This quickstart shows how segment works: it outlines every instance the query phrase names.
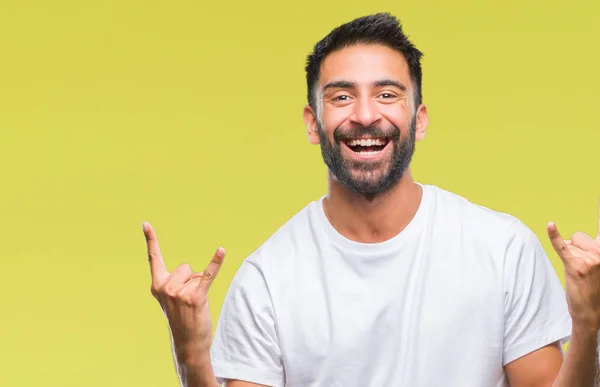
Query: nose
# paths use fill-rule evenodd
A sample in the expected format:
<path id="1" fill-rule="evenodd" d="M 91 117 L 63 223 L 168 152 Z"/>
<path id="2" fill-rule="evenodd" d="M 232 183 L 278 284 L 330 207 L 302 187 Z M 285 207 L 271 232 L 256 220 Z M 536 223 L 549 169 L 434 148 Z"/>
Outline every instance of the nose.
<path id="1" fill-rule="evenodd" d="M 369 98 L 359 98 L 354 105 L 354 110 L 352 116 L 350 117 L 351 121 L 364 127 L 368 127 L 376 122 L 381 119 L 381 115 L 376 104 L 376 102 Z"/>

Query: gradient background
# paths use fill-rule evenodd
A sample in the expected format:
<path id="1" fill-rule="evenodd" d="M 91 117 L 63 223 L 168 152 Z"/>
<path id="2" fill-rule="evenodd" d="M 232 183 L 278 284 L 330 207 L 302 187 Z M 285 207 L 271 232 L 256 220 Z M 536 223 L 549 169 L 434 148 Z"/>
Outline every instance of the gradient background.
<path id="1" fill-rule="evenodd" d="M 480 0 L 366 2 L 282 1 L 234 2 L 105 0 L 101 2 L 0 0 L 0 254 L 1 259 L 0 376 L 1 386 L 177 386 L 167 328 L 157 303 L 149 293 L 150 281 L 141 221 L 151 221 L 156 228 L 169 268 L 186 261 L 201 271 L 219 244 L 228 248 L 228 258 L 210 294 L 214 322 L 228 286 L 240 262 L 298 210 L 326 191 L 326 172 L 318 147 L 308 145 L 301 114 L 305 99 L 304 61 L 313 44 L 336 26 L 355 17 L 386 10 L 399 16 L 412 39 L 424 53 L 424 96 L 431 122 L 426 139 L 418 145 L 412 169 L 416 180 L 451 190 L 483 205 L 518 216 L 538 234 L 562 279 L 562 265 L 544 235 L 546 222 L 554 219 L 565 237 L 578 230 L 595 235 L 600 181 L 598 176 L 600 129 L 597 106 L 599 88 L 597 38 L 600 34 L 598 2 L 576 0 L 567 2 L 507 0 L 500 3 Z"/>

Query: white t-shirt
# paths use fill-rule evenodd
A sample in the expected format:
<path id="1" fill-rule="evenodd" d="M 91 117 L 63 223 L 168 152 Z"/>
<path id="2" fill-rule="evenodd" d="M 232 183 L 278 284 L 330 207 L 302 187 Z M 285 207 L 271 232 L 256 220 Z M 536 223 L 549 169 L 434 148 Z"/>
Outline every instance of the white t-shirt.
<path id="1" fill-rule="evenodd" d="M 423 197 L 415 217 L 400 234 L 382 243 L 368 244 L 354 242 L 339 234 L 328 221 L 322 207 L 322 198 L 307 205 L 246 259 L 233 279 L 220 313 L 211 354 L 214 369 L 220 383 L 225 379 L 238 379 L 271 386 L 306 387 L 368 387 L 372 386 L 449 387 L 492 387 L 509 386 L 502 366 L 552 342 L 569 340 L 571 325 L 564 290 L 536 235 L 518 219 L 474 204 L 459 196 L 431 185 L 423 185 Z"/>

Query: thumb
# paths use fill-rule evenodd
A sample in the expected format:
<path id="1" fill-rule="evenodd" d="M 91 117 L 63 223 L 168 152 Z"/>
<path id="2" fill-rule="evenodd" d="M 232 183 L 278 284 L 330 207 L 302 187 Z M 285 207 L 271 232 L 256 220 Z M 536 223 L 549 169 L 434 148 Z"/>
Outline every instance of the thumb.
<path id="1" fill-rule="evenodd" d="M 554 222 L 550 222 L 547 226 L 548 235 L 554 249 L 565 264 L 573 258 L 569 250 L 567 245 L 560 234 Z"/>

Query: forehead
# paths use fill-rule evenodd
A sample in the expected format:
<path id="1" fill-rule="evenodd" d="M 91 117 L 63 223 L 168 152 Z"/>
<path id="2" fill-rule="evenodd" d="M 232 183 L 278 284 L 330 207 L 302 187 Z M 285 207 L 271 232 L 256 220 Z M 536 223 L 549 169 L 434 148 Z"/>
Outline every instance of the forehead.
<path id="1" fill-rule="evenodd" d="M 403 54 L 398 51 L 383 45 L 354 45 L 334 52 L 327 56 L 321 65 L 319 80 L 319 88 L 328 83 L 334 81 L 343 80 L 367 85 L 382 79 L 393 79 L 401 82 L 411 89 L 410 74 L 407 62 Z"/>

